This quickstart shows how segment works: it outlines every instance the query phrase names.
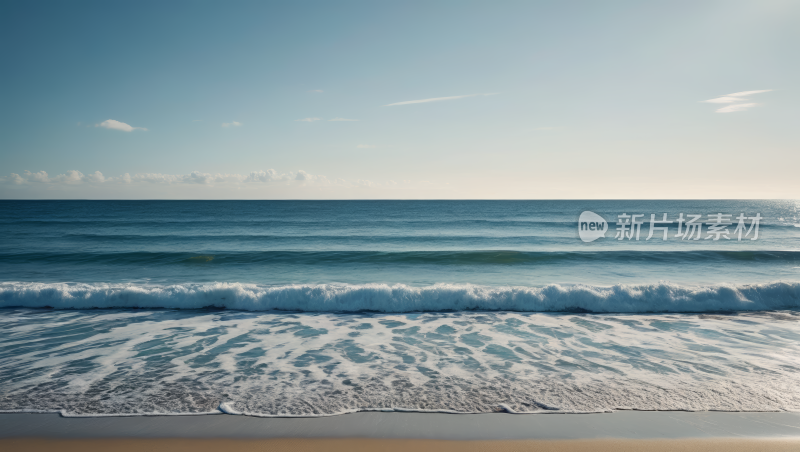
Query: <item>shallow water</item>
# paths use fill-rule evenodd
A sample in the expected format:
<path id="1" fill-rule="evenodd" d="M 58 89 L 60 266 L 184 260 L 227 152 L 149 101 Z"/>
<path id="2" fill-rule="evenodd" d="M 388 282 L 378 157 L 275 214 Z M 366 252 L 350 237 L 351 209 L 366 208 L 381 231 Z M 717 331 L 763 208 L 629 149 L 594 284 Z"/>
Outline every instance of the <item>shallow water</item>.
<path id="1" fill-rule="evenodd" d="M 322 415 L 369 409 L 447 410 L 462 412 L 487 412 L 508 409 L 518 412 L 569 411 L 604 411 L 618 409 L 671 410 L 800 410 L 800 311 L 715 315 L 591 315 L 491 312 L 403 314 L 289 314 L 175 310 L 144 311 L 108 310 L 58 312 L 16 309 L 5 311 L 0 320 L 0 378 L 3 382 L 3 409 L 63 409 L 69 414 L 106 413 L 181 413 L 213 411 L 224 403 L 226 411 L 262 415 Z"/>

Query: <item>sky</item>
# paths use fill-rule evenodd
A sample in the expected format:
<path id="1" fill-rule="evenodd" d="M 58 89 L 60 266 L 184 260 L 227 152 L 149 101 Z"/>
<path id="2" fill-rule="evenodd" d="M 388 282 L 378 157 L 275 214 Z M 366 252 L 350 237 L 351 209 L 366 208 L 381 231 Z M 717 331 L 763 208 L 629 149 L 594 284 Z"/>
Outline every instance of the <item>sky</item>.
<path id="1" fill-rule="evenodd" d="M 671 1 L 667 2 L 483 1 L 295 1 L 291 2 L 203 1 L 6 1 L 0 2 L 0 199 L 647 199 L 800 198 L 800 57 L 800 1 Z"/>

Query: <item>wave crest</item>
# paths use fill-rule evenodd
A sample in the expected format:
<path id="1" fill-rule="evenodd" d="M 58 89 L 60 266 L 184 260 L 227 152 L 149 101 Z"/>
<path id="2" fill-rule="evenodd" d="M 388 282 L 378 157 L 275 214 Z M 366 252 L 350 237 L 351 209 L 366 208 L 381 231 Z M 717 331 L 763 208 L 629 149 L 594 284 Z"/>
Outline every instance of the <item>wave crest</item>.
<path id="1" fill-rule="evenodd" d="M 335 284 L 269 286 L 237 283 L 155 285 L 9 282 L 0 284 L 0 307 L 17 307 L 71 309 L 112 308 L 163 308 L 182 309 L 219 308 L 252 311 L 353 312 L 384 312 L 389 313 L 484 310 L 491 311 L 631 313 L 654 312 L 694 312 L 772 310 L 800 308 L 800 283 L 775 282 L 767 284 L 737 285 L 682 286 L 666 282 L 651 284 L 602 287 L 583 285 L 566 286 L 550 285 L 543 287 L 498 287 L 467 284 L 438 284 L 422 287 L 404 285 L 372 284 L 355 285 Z"/>

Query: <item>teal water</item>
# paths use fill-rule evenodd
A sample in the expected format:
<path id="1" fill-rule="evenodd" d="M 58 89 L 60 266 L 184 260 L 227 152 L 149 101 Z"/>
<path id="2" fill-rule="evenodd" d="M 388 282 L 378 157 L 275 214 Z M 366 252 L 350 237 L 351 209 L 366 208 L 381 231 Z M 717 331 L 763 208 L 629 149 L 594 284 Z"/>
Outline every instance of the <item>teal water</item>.
<path id="1" fill-rule="evenodd" d="M 229 282 L 277 285 L 285 284 L 368 283 L 427 285 L 438 283 L 464 283 L 487 285 L 593 284 L 600 285 L 653 283 L 664 280 L 679 283 L 757 283 L 799 280 L 800 232 L 797 203 L 786 201 L 288 201 L 0 201 L 1 215 L 0 269 L 6 281 L 166 284 Z M 707 215 L 717 213 L 762 215 L 759 240 L 682 240 L 672 237 L 678 231 L 673 223 L 669 241 L 645 240 L 647 223 L 639 240 L 613 240 L 617 215 L 628 212 L 677 219 L 679 213 Z M 577 218 L 584 209 L 596 212 L 610 222 L 606 238 L 588 244 L 577 239 Z"/>

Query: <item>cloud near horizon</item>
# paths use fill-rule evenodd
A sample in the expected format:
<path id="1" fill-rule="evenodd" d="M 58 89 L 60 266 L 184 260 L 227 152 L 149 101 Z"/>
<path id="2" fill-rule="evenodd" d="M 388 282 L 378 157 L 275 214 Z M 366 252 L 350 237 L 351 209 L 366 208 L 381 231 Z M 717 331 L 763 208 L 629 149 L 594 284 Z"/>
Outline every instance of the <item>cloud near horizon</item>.
<path id="1" fill-rule="evenodd" d="M 127 173 L 117 177 L 106 177 L 99 171 L 86 175 L 76 170 L 71 170 L 59 175 L 51 177 L 44 171 L 35 172 L 25 171 L 21 174 L 11 173 L 9 177 L 0 178 L 0 182 L 16 184 L 68 184 L 91 183 L 118 183 L 127 184 L 140 182 L 149 183 L 174 184 L 185 184 L 244 183 L 259 183 L 289 181 L 314 181 L 323 182 L 328 180 L 325 176 L 317 175 L 312 175 L 302 170 L 296 172 L 280 173 L 272 169 L 264 171 L 253 171 L 246 175 L 236 174 L 213 174 L 196 171 L 183 175 L 174 175 L 158 173 L 142 173 L 131 175 Z"/>
<path id="2" fill-rule="evenodd" d="M 354 119 L 349 119 L 338 117 L 329 120 L 327 121 L 338 122 L 356 122 L 360 120 Z"/>
<path id="3" fill-rule="evenodd" d="M 234 127 L 239 127 L 243 125 L 239 122 L 237 121 L 233 121 L 229 123 L 222 123 L 221 126 L 225 128 Z"/>
<path id="4" fill-rule="evenodd" d="M 114 130 L 118 130 L 127 132 L 131 132 L 137 130 L 147 131 L 148 129 L 141 127 L 133 127 L 126 123 L 111 119 L 108 119 L 98 124 L 95 124 L 95 127 L 100 127 Z"/>
<path id="5" fill-rule="evenodd" d="M 407 101 L 398 102 L 385 105 L 383 106 L 394 106 L 414 104 L 434 102 L 453 100 L 472 97 L 483 96 L 490 96 L 500 94 L 498 93 L 483 93 L 481 94 L 475 94 L 454 96 L 446 97 L 430 98 L 417 100 Z"/>
<path id="6" fill-rule="evenodd" d="M 295 120 L 297 122 L 313 122 L 322 120 L 322 118 L 313 117 L 310 117 L 306 118 Z"/>
<path id="7" fill-rule="evenodd" d="M 718 108 L 715 112 L 720 113 L 727 113 L 743 111 L 758 105 L 757 103 L 747 102 L 749 96 L 756 94 L 764 93 L 774 91 L 770 89 L 765 90 L 758 90 L 746 91 L 728 94 L 715 98 L 700 102 L 706 103 L 727 104 L 732 104 Z"/>
<path id="8" fill-rule="evenodd" d="M 108 181 L 98 170 L 91 174 L 85 175 L 79 171 L 73 170 L 67 171 L 66 173 L 51 177 L 44 171 L 41 171 L 33 173 L 27 170 L 21 174 L 11 173 L 9 177 L 5 178 L 0 178 L 1 182 L 9 182 L 15 184 L 24 184 L 28 183 L 39 184 L 71 184 L 87 182 L 92 183 L 100 183 Z"/>
<path id="9" fill-rule="evenodd" d="M 335 187 L 374 187 L 388 185 L 361 179 L 349 180 L 338 178 L 332 180 L 324 175 L 314 175 L 302 170 L 280 173 L 273 169 L 249 172 L 249 174 L 216 174 L 194 171 L 188 174 L 138 173 L 132 175 L 128 173 L 115 177 L 105 177 L 99 170 L 88 175 L 74 169 L 52 177 L 45 171 L 32 172 L 26 170 L 22 174 L 12 173 L 7 177 L 0 177 L 0 185 L 25 187 L 45 186 L 84 185 L 96 187 L 106 186 L 183 185 L 223 186 L 236 187 L 267 185 Z"/>
<path id="10" fill-rule="evenodd" d="M 404 180 L 400 182 L 389 180 L 378 181 L 356 178 L 329 177 L 300 170 L 280 173 L 272 168 L 240 174 L 193 172 L 186 174 L 142 173 L 133 174 L 127 173 L 114 177 L 107 177 L 98 171 L 87 175 L 75 169 L 51 177 L 46 171 L 13 173 L 6 177 L 0 176 L 0 199 L 206 199 L 287 199 L 306 196 L 310 199 L 326 199 L 337 194 L 358 198 L 360 193 L 367 197 L 374 196 L 378 193 L 394 193 L 389 197 L 422 188 L 431 189 L 430 181 Z"/>

